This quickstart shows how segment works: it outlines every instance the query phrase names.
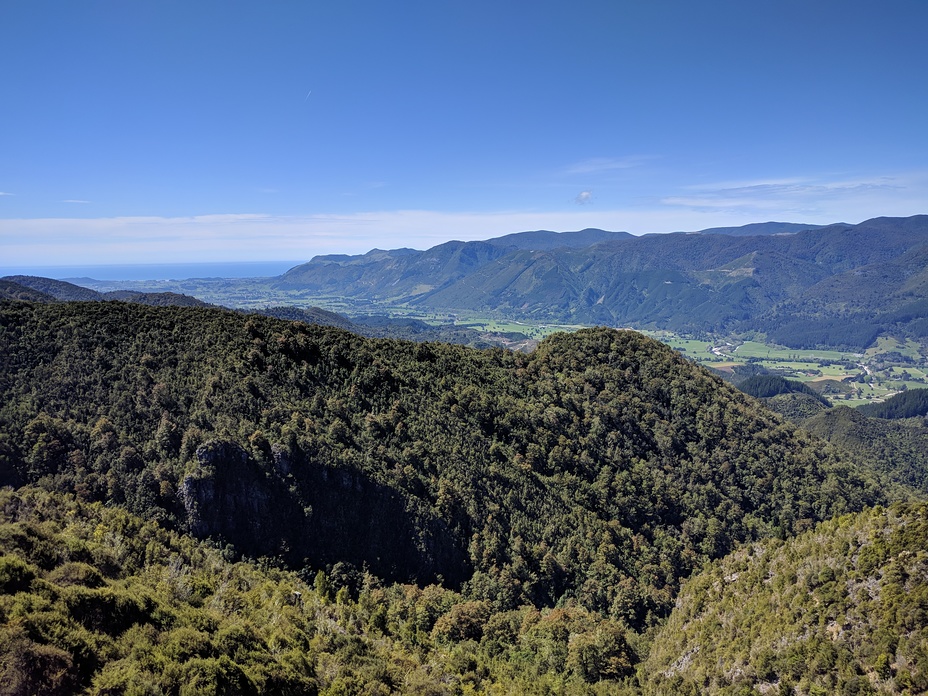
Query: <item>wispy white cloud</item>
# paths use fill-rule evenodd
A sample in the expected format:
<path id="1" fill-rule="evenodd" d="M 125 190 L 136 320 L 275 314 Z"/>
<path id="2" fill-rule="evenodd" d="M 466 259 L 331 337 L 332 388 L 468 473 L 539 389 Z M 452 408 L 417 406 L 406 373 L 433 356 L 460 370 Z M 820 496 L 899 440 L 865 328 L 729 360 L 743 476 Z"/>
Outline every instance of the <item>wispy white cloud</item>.
<path id="1" fill-rule="evenodd" d="M 0 196 L 15 196 L 16 194 L 9 192 L 0 191 Z"/>
<path id="2" fill-rule="evenodd" d="M 680 194 L 665 196 L 659 200 L 664 205 L 698 210 L 757 215 L 767 215 L 775 211 L 782 220 L 799 215 L 834 221 L 860 219 L 881 215 L 911 215 L 928 211 L 928 172 L 911 172 L 890 176 L 856 177 L 800 177 L 694 185 L 682 187 Z"/>
<path id="3" fill-rule="evenodd" d="M 88 204 L 92 202 L 88 200 L 76 199 L 66 199 L 61 201 L 64 203 L 75 204 Z"/>
<path id="4" fill-rule="evenodd" d="M 680 187 L 685 190 L 702 191 L 711 191 L 752 188 L 757 187 L 798 185 L 808 183 L 810 179 L 799 177 L 787 177 L 785 178 L 775 178 L 721 181 L 708 183 L 694 184 Z"/>
<path id="5" fill-rule="evenodd" d="M 574 163 L 568 166 L 565 170 L 567 174 L 593 174 L 636 167 L 653 158 L 646 156 L 629 156 L 620 158 L 611 158 L 601 157 L 585 159 Z"/>

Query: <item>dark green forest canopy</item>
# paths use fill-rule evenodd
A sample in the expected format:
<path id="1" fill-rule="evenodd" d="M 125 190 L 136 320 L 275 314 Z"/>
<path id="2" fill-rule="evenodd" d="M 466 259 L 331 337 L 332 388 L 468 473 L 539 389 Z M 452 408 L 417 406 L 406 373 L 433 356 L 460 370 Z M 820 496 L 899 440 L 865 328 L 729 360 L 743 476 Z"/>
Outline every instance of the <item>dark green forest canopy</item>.
<path id="1" fill-rule="evenodd" d="M 0 305 L 0 472 L 4 483 L 38 482 L 45 487 L 126 507 L 144 517 L 225 541 L 251 556 L 274 556 L 294 568 L 335 566 L 368 571 L 387 580 L 445 583 L 497 611 L 571 603 L 644 629 L 668 614 L 682 579 L 742 541 L 800 531 L 825 518 L 884 500 L 877 485 L 824 446 L 657 342 L 630 331 L 599 329 L 553 335 L 530 355 L 449 345 L 363 339 L 341 330 L 204 308 L 152 307 L 120 303 L 7 304 Z"/>
<path id="2" fill-rule="evenodd" d="M 755 375 L 741 381 L 737 385 L 740 390 L 752 396 L 759 398 L 768 398 L 783 394 L 796 393 L 809 395 L 825 406 L 829 405 L 827 400 L 813 390 L 807 385 L 801 382 L 784 378 L 776 375 Z"/>

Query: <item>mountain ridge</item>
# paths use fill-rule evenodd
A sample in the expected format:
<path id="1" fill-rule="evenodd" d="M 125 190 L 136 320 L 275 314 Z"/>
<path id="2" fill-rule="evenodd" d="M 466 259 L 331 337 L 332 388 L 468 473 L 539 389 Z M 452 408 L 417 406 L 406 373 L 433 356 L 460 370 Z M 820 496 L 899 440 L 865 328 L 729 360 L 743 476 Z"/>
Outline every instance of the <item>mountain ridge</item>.
<path id="1" fill-rule="evenodd" d="M 928 297 L 928 276 L 924 275 L 923 259 L 928 255 L 928 215 L 905 218 L 875 218 L 856 225 L 801 226 L 788 234 L 678 234 L 612 237 L 587 245 L 555 249 L 509 248 L 490 240 L 482 242 L 449 242 L 424 251 L 382 252 L 379 256 L 319 257 L 270 281 L 274 287 L 403 304 L 433 311 L 471 311 L 571 323 L 630 325 L 677 330 L 757 330 L 774 333 L 778 342 L 795 348 L 823 344 L 858 346 L 869 334 L 863 331 L 842 337 L 840 324 L 884 330 L 892 325 L 919 338 L 923 331 L 921 316 L 893 322 L 894 312 Z M 819 321 L 822 330 L 814 331 L 813 319 Z"/>

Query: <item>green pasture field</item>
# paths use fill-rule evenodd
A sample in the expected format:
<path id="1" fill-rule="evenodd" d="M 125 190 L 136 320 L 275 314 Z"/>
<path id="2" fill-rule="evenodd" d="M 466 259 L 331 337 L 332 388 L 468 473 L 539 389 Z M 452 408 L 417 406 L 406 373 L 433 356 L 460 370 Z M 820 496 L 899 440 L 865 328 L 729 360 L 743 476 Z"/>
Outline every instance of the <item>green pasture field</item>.
<path id="1" fill-rule="evenodd" d="M 656 335 L 655 337 L 675 349 L 686 354 L 687 356 L 698 360 L 705 359 L 720 358 L 709 352 L 714 343 L 708 341 L 673 337 L 674 338 L 665 338 Z"/>
<path id="2" fill-rule="evenodd" d="M 746 341 L 737 347 L 734 354 L 741 358 L 756 358 L 774 360 L 789 360 L 800 361 L 805 363 L 826 360 L 857 361 L 862 357 L 860 354 L 830 350 L 808 350 L 794 349 L 752 341 Z"/>
<path id="3" fill-rule="evenodd" d="M 890 337 L 878 337 L 876 345 L 866 350 L 866 355 L 869 359 L 878 355 L 878 354 L 890 352 L 897 352 L 914 360 L 924 359 L 922 349 L 918 342 L 910 339 L 903 341 Z"/>

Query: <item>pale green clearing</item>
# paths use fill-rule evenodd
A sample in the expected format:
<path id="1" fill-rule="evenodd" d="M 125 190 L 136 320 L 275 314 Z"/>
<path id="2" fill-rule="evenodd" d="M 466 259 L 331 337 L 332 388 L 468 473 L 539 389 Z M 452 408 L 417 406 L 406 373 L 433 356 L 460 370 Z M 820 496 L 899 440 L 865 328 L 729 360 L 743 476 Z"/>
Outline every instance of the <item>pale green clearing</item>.
<path id="1" fill-rule="evenodd" d="M 806 350 L 792 349 L 780 346 L 764 344 L 754 341 L 745 341 L 734 350 L 734 355 L 742 359 L 755 358 L 774 360 L 792 360 L 806 363 L 824 361 L 856 361 L 861 359 L 861 354 L 829 350 Z"/>
<path id="2" fill-rule="evenodd" d="M 918 360 L 922 359 L 922 349 L 918 342 L 910 339 L 902 341 L 889 337 L 879 337 L 875 345 L 866 351 L 866 357 L 871 358 L 883 353 L 893 352 L 897 352 L 914 360 Z"/>

